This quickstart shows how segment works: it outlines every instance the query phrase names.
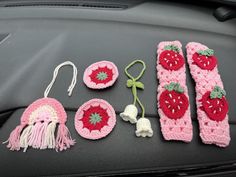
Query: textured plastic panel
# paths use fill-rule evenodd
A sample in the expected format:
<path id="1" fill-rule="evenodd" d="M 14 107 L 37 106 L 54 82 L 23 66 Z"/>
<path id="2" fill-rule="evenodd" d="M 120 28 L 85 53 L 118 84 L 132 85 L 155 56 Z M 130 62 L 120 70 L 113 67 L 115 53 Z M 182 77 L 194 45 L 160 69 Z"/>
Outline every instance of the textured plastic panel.
<path id="1" fill-rule="evenodd" d="M 58 78 L 49 96 L 57 98 L 65 106 L 69 116 L 67 124 L 77 142 L 75 147 L 63 153 L 57 153 L 50 150 L 46 151 L 30 150 L 26 153 L 10 152 L 4 145 L 0 146 L 0 158 L 1 173 L 5 176 L 20 176 L 67 175 L 71 174 L 82 175 L 147 172 L 190 167 L 195 168 L 210 165 L 236 163 L 235 143 L 236 133 L 236 91 L 236 85 L 234 81 L 236 46 L 236 21 L 232 20 L 225 23 L 221 23 L 214 19 L 209 10 L 192 6 L 185 8 L 179 4 L 169 4 L 147 3 L 121 12 L 88 10 L 37 8 L 12 8 L 8 10 L 0 9 L 0 33 L 12 33 L 0 46 L 0 99 L 0 119 L 8 119 L 0 129 L 0 142 L 6 140 L 11 130 L 19 123 L 23 108 L 36 99 L 43 96 L 44 90 L 51 79 L 53 70 L 58 64 L 66 60 L 72 60 L 77 66 L 79 71 L 78 82 L 71 98 L 67 97 L 66 91 L 71 80 L 72 73 L 71 68 L 66 67 L 61 70 Z M 219 70 L 222 77 L 230 106 L 230 117 L 232 141 L 230 146 L 225 149 L 202 144 L 198 134 L 198 125 L 196 120 L 194 84 L 187 68 L 187 83 L 189 92 L 194 129 L 194 138 L 190 144 L 164 141 L 161 135 L 156 105 L 156 91 L 157 87 L 156 72 L 156 46 L 161 40 L 180 40 L 184 47 L 188 41 L 201 42 L 214 49 L 219 60 Z M 83 103 L 92 98 L 103 98 L 113 105 L 117 114 L 123 111 L 124 107 L 132 101 L 131 91 L 125 85 L 127 78 L 123 72 L 125 66 L 134 59 L 143 59 L 147 65 L 147 70 L 141 80 L 145 85 L 145 90 L 138 93 L 146 106 L 147 114 L 153 124 L 154 136 L 150 139 L 136 138 L 134 134 L 135 128 L 122 120 L 117 115 L 117 125 L 112 133 L 107 138 L 97 141 L 86 140 L 77 135 L 73 125 L 75 111 Z M 82 79 L 85 68 L 94 62 L 105 59 L 110 60 L 116 64 L 120 72 L 120 76 L 113 87 L 100 91 L 89 90 L 83 83 Z M 133 74 L 139 72 L 133 69 Z"/>

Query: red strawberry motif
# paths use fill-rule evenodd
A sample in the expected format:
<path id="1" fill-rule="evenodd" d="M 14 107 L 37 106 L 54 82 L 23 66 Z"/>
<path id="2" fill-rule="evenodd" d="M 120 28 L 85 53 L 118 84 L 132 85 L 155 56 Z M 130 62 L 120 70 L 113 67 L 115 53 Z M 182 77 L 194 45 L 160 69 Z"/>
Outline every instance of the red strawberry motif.
<path id="1" fill-rule="evenodd" d="M 167 117 L 171 119 L 179 119 L 184 116 L 185 113 L 188 107 L 189 103 L 188 99 L 184 93 L 184 91 L 180 84 L 171 82 L 168 86 L 167 84 L 165 87 L 166 90 L 162 92 L 162 93 L 160 96 L 160 107 Z"/>
<path id="2" fill-rule="evenodd" d="M 211 92 L 209 91 L 205 93 L 200 101 L 202 102 L 202 106 L 201 108 L 207 115 L 211 120 L 217 121 L 221 121 L 225 119 L 226 115 L 228 112 L 228 105 L 227 101 L 225 97 L 226 94 L 225 91 L 218 86 L 215 86 L 213 91 Z"/>
<path id="3" fill-rule="evenodd" d="M 201 68 L 201 69 L 206 70 L 213 70 L 217 64 L 217 59 L 214 55 L 214 51 L 211 49 L 207 49 L 205 50 L 199 50 L 198 52 L 194 53 L 192 59 L 193 57 L 194 64 L 195 64 Z"/>
<path id="4" fill-rule="evenodd" d="M 181 68 L 184 64 L 184 60 L 183 56 L 179 54 L 180 50 L 177 46 L 171 45 L 167 45 L 169 46 L 165 46 L 164 50 L 160 55 L 159 59 L 160 63 L 165 69 L 170 70 L 177 70 Z"/>

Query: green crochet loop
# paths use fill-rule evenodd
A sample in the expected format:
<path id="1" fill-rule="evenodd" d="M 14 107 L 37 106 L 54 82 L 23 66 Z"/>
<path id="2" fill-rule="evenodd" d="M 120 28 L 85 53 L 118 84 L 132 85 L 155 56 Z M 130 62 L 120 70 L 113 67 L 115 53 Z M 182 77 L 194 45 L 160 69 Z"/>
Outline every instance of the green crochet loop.
<path id="1" fill-rule="evenodd" d="M 133 103 L 135 106 L 137 101 L 140 106 L 142 110 L 142 117 L 144 117 L 145 113 L 145 109 L 143 105 L 137 95 L 137 88 L 140 89 L 144 89 L 144 84 L 142 82 L 136 81 L 141 78 L 144 73 L 146 69 L 146 64 L 141 60 L 135 60 L 129 64 L 125 69 L 125 73 L 128 77 L 129 79 L 127 81 L 126 86 L 130 88 L 132 88 L 132 92 L 134 99 Z M 141 63 L 143 66 L 143 68 L 138 76 L 134 78 L 133 76 L 128 73 L 128 69 L 135 64 L 137 63 Z"/>
<path id="2" fill-rule="evenodd" d="M 171 83 L 164 86 L 166 90 L 167 89 L 169 91 L 173 91 L 173 90 L 180 93 L 183 93 L 184 91 L 183 87 L 181 87 L 179 83 L 171 82 Z"/>
<path id="3" fill-rule="evenodd" d="M 216 98 L 220 98 L 221 100 L 222 97 L 226 95 L 226 94 L 225 90 L 221 89 L 219 86 L 215 86 L 210 95 L 211 100 L 212 99 Z"/>
<path id="4" fill-rule="evenodd" d="M 164 48 L 164 50 L 172 50 L 178 53 L 180 52 L 180 50 L 177 46 L 173 45 L 166 45 Z"/>
<path id="5" fill-rule="evenodd" d="M 214 50 L 212 49 L 207 49 L 205 50 L 199 50 L 197 53 L 201 55 L 208 56 L 213 56 L 214 54 Z"/>

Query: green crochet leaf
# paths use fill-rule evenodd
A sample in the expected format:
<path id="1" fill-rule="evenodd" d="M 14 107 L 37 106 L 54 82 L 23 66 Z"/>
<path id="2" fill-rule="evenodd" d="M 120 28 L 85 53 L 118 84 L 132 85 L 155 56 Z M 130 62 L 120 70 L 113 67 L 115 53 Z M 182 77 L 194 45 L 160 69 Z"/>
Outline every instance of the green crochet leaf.
<path id="1" fill-rule="evenodd" d="M 214 54 L 214 50 L 210 49 L 205 49 L 207 50 L 199 50 L 197 53 L 201 55 L 208 56 L 213 56 Z"/>
<path id="2" fill-rule="evenodd" d="M 180 52 L 180 50 L 177 46 L 173 45 L 168 45 L 163 48 L 166 50 L 172 50 L 178 53 Z"/>
<path id="3" fill-rule="evenodd" d="M 225 97 L 226 95 L 226 94 L 225 90 L 222 89 L 221 92 Z"/>
<path id="4" fill-rule="evenodd" d="M 90 123 L 95 125 L 95 124 L 99 123 L 102 119 L 100 115 L 97 113 L 92 113 L 90 116 L 90 120 L 89 118 Z"/>
<path id="5" fill-rule="evenodd" d="M 166 90 L 167 89 L 169 91 L 175 90 L 174 89 L 175 85 L 176 84 L 172 82 L 169 84 L 164 86 Z"/>
<path id="6" fill-rule="evenodd" d="M 144 89 L 144 84 L 141 82 L 136 82 L 135 84 L 137 88 Z"/>
<path id="7" fill-rule="evenodd" d="M 183 87 L 181 87 L 179 83 L 170 82 L 172 83 L 169 84 L 164 86 L 166 90 L 167 89 L 169 91 L 171 91 L 175 90 L 176 92 L 183 93 L 184 91 Z"/>
<path id="8" fill-rule="evenodd" d="M 215 86 L 210 95 L 211 100 L 212 99 L 216 98 L 220 98 L 220 100 L 223 96 L 227 95 L 226 94 L 225 90 L 221 89 L 221 87 L 217 86 Z"/>
<path id="9" fill-rule="evenodd" d="M 97 77 L 98 80 L 103 80 L 107 79 L 108 75 L 107 77 L 107 73 L 103 72 L 99 72 L 96 77 Z"/>
<path id="10" fill-rule="evenodd" d="M 126 83 L 127 87 L 133 87 L 134 86 L 140 89 L 144 89 L 144 84 L 141 82 L 137 82 L 133 80 L 129 79 L 127 81 L 127 85 Z"/>
<path id="11" fill-rule="evenodd" d="M 212 99 L 217 98 L 218 94 L 217 96 L 217 92 L 213 91 L 212 91 L 210 95 L 211 100 Z"/>

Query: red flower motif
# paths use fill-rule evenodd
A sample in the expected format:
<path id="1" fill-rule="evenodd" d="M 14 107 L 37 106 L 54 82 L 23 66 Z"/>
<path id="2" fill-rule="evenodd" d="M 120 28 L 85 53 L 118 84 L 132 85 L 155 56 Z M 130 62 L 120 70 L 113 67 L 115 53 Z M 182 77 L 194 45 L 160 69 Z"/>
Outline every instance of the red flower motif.
<path id="1" fill-rule="evenodd" d="M 98 106 L 90 106 L 90 108 L 86 110 L 83 110 L 84 114 L 83 113 L 83 118 L 81 120 L 83 123 L 83 128 L 85 128 L 89 129 L 90 133 L 93 130 L 98 130 L 100 131 L 103 127 L 107 125 L 109 117 L 106 109 L 103 109 L 100 105 Z M 93 116 L 96 115 L 95 118 L 98 117 L 98 119 L 93 120 Z"/>
<path id="2" fill-rule="evenodd" d="M 92 71 L 91 75 L 89 75 L 89 76 L 94 83 L 99 84 L 101 83 L 106 84 L 112 80 L 113 76 L 113 74 L 112 69 L 110 69 L 106 66 L 104 67 L 98 67 L 98 69 Z"/>

